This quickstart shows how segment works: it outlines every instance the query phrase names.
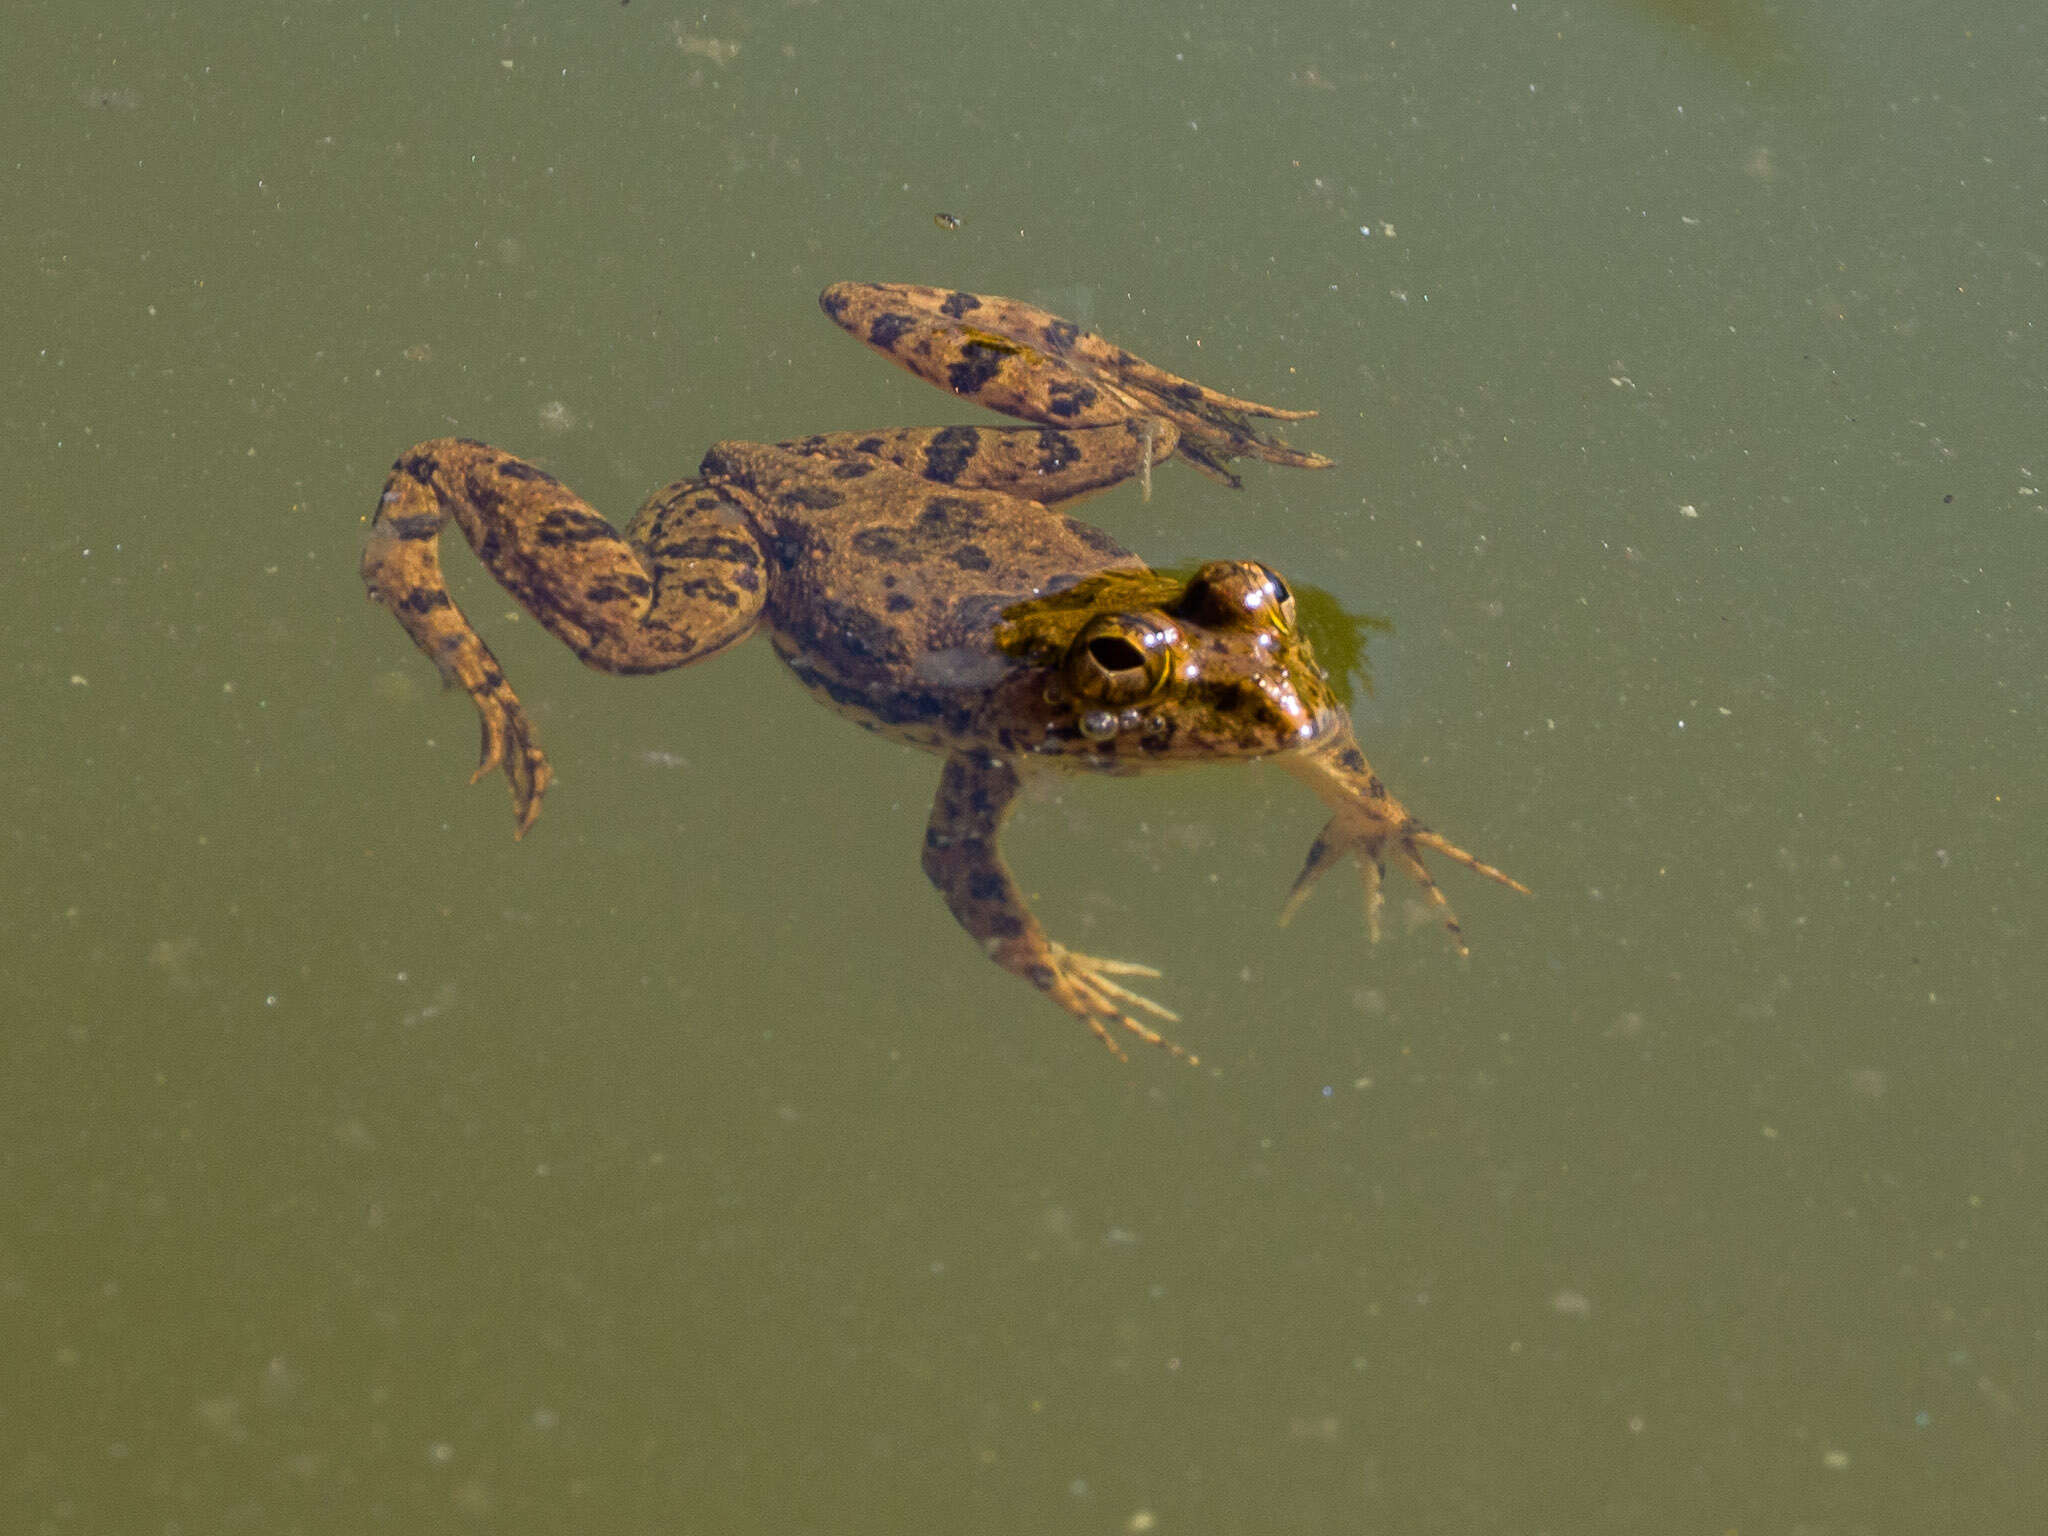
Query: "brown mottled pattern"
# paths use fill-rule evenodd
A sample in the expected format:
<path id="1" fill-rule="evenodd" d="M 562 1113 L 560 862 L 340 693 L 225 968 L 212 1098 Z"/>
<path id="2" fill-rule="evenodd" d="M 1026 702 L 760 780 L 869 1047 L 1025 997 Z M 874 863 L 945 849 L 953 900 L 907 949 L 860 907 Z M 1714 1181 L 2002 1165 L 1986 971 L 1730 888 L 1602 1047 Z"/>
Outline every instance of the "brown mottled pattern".
<path id="1" fill-rule="evenodd" d="M 1282 409 L 1223 394 L 1161 369 L 1096 335 L 1023 301 L 909 284 L 841 282 L 825 289 L 820 305 L 837 324 L 927 381 L 1008 415 L 1063 428 L 1149 420 L 1172 425 L 1179 453 L 1212 476 L 1236 488 L 1241 482 L 1227 466 L 1232 457 L 1254 457 L 1290 467 L 1327 468 L 1333 461 L 1256 430 L 1250 418 L 1297 422 L 1317 413 Z"/>
<path id="2" fill-rule="evenodd" d="M 1039 595 L 1050 573 L 1084 574 L 1136 560 L 1110 539 L 1063 516 L 1048 515 L 1002 492 L 937 485 L 886 462 L 860 480 L 835 482 L 838 504 L 825 510 L 805 505 L 798 489 L 833 463 L 829 456 L 801 457 L 779 448 L 730 442 L 707 454 L 706 468 L 755 505 L 765 547 L 774 562 L 766 617 L 780 649 L 812 687 L 868 724 L 924 721 L 936 708 L 950 715 L 983 707 L 991 690 L 982 670 L 966 669 L 970 682 L 953 687 L 919 660 L 935 653 L 975 653 L 996 661 L 988 626 L 976 621 L 990 609 Z M 974 599 L 964 623 L 957 612 L 964 599 Z"/>
<path id="3" fill-rule="evenodd" d="M 1179 379 L 1049 313 L 1012 300 L 905 285 L 836 284 L 821 300 L 834 319 L 922 376 L 1038 425 L 837 432 L 775 445 L 722 442 L 705 455 L 699 477 L 657 491 L 621 533 L 543 469 L 485 444 L 447 437 L 417 445 L 393 466 L 362 554 L 365 585 L 477 708 L 482 730 L 480 777 L 501 766 L 511 788 L 519 833 L 533 825 L 553 774 L 524 710 L 489 649 L 450 597 L 439 564 L 439 533 L 451 518 L 502 587 L 592 667 L 638 674 L 683 666 L 731 646 L 761 624 L 805 687 L 853 720 L 948 757 L 926 837 L 924 867 L 967 933 L 1116 1049 L 1123 1036 L 1167 1044 L 1139 1015 L 1175 1017 L 1117 979 L 1157 972 L 1064 949 L 1040 930 L 1003 862 L 997 839 L 1024 772 L 1036 763 L 1123 774 L 1179 763 L 1275 756 L 1314 788 L 1333 810 L 1287 905 L 1290 913 L 1317 875 L 1349 857 L 1360 865 L 1376 934 L 1383 862 L 1392 859 L 1460 931 L 1421 857 L 1433 851 L 1511 886 L 1511 879 L 1417 824 L 1373 774 L 1294 617 L 1294 600 L 1279 575 L 1253 561 L 1210 562 L 1188 579 L 1149 571 L 1107 533 L 1049 508 L 1141 475 L 1174 452 L 1225 478 L 1233 456 L 1311 468 L 1329 461 L 1254 432 L 1247 418 L 1301 419 Z"/>
<path id="4" fill-rule="evenodd" d="M 718 495 L 686 481 L 659 493 L 642 508 L 627 539 L 544 470 L 494 448 L 458 438 L 420 443 L 398 459 L 379 504 L 361 564 L 369 596 L 391 608 L 418 646 L 472 699 L 481 717 L 482 743 L 477 778 L 502 764 L 511 786 L 519 835 L 531 827 L 553 775 L 529 719 L 488 648 L 447 593 L 438 558 L 438 530 L 452 516 L 490 572 L 527 610 L 589 665 L 608 672 L 636 674 L 665 670 L 711 655 L 750 633 L 765 597 L 760 553 L 743 519 Z M 641 556 L 651 545 L 666 550 L 649 564 Z"/>
<path id="5" fill-rule="evenodd" d="M 1139 423 L 1123 420 L 1106 425 L 1069 430 L 1052 427 L 943 427 L 821 434 L 778 445 L 796 452 L 839 458 L 858 456 L 888 462 L 935 483 L 967 489 L 1000 489 L 1050 506 L 1092 495 L 1137 476 L 1143 469 L 1148 433 Z M 1153 422 L 1149 436 L 1153 465 L 1163 463 L 1174 451 L 1179 435 L 1170 422 Z"/>

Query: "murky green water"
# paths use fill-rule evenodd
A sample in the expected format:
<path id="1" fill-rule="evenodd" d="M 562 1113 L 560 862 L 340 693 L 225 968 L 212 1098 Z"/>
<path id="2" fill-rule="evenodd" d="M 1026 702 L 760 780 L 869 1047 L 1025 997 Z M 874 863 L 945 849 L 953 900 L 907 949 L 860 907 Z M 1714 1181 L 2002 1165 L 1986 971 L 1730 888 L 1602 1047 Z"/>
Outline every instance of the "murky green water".
<path id="1" fill-rule="evenodd" d="M 0 959 L 0 1525 L 27 1532 L 2025 1532 L 2048 1497 L 2048 1066 L 2042 608 L 2048 569 L 2048 29 L 2035 2 L 1211 7 L 549 4 L 398 8 L 13 5 L 3 120 L 6 784 Z M 458 589 L 536 714 L 562 776 L 536 835 L 515 846 L 502 787 L 467 788 L 472 714 L 359 591 L 357 547 L 388 461 L 413 440 L 458 430 L 539 458 L 618 518 L 719 438 L 972 417 L 839 337 L 811 306 L 841 276 L 936 281 L 1039 299 L 1206 383 L 1324 411 L 1297 439 L 1342 461 L 1322 476 L 1256 469 L 1238 496 L 1176 467 L 1088 513 L 1159 562 L 1253 554 L 1388 619 L 1359 728 L 1378 769 L 1423 816 L 1537 888 L 1531 901 L 1452 872 L 1474 959 L 1403 909 L 1376 951 L 1335 883 L 1286 931 L 1270 922 L 1320 814 L 1284 774 L 1258 768 L 1062 786 L 1023 810 L 1009 852 L 1055 934 L 1157 962 L 1203 1069 L 1113 1060 L 959 934 L 916 866 L 936 760 L 858 733 L 809 702 L 760 643 L 687 673 L 629 682 L 585 672 L 457 554 Z"/>

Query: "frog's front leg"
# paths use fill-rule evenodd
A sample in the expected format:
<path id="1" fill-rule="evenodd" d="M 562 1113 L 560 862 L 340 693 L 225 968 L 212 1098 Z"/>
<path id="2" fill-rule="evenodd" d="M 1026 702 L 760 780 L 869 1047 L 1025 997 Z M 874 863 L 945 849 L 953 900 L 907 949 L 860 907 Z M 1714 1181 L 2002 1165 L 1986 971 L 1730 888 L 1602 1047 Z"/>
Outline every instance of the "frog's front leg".
<path id="1" fill-rule="evenodd" d="M 1422 850 L 1429 849 L 1526 895 L 1528 887 L 1421 825 L 1386 789 L 1346 727 L 1321 745 L 1280 759 L 1284 766 L 1311 785 L 1334 813 L 1313 844 L 1279 918 L 1284 925 L 1305 900 L 1315 880 L 1348 855 L 1354 858 L 1364 884 L 1368 931 L 1373 941 L 1379 940 L 1385 859 L 1390 858 L 1421 887 L 1426 899 L 1439 912 L 1461 955 L 1470 954 L 1454 911 L 1422 859 Z"/>
<path id="2" fill-rule="evenodd" d="M 981 943 L 993 961 L 1033 983 L 1069 1012 L 1086 1022 L 1095 1035 L 1118 1056 L 1124 1055 L 1107 1027 L 1113 1025 L 1180 1056 L 1183 1050 L 1131 1015 L 1127 1008 L 1136 1008 L 1173 1023 L 1179 1016 L 1113 980 L 1117 975 L 1158 976 L 1153 967 L 1083 955 L 1050 941 L 1026 905 L 1001 856 L 996 840 L 1021 784 L 1017 771 L 1007 760 L 958 753 L 948 759 L 934 802 L 926 835 L 922 866 L 963 928 Z"/>
<path id="3" fill-rule="evenodd" d="M 485 566 L 526 609 L 590 666 L 615 673 L 648 673 L 682 665 L 721 650 L 751 632 L 765 597 L 761 551 L 743 519 L 714 490 L 690 481 L 674 485 L 648 500 L 625 537 L 547 472 L 498 449 L 467 440 L 441 439 L 419 444 L 398 459 L 384 489 L 363 555 L 362 572 L 370 597 L 391 609 L 419 648 L 476 704 L 482 727 L 481 761 L 473 780 L 502 765 L 511 788 L 519 836 L 532 826 L 553 775 L 533 726 L 494 657 L 447 591 L 437 554 L 443 523 L 452 516 Z"/>

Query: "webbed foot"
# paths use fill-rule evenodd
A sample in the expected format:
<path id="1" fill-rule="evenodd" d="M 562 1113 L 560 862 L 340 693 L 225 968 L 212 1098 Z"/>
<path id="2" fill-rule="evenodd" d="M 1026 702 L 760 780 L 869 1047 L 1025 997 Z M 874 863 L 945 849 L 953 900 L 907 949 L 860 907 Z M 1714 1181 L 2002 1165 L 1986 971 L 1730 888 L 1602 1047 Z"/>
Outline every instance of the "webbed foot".
<path id="1" fill-rule="evenodd" d="M 473 785 L 501 767 L 510 787 L 516 818 L 515 838 L 523 838 L 540 814 L 542 799 L 553 779 L 552 767 L 539 745 L 531 721 L 511 691 L 501 683 L 498 692 L 471 691 L 479 713 L 481 732 L 480 761 L 470 780 Z"/>
<path id="2" fill-rule="evenodd" d="M 1092 1032 L 1119 1060 L 1128 1058 L 1110 1029 L 1111 1025 L 1197 1065 L 1200 1060 L 1127 1011 L 1133 1007 L 1168 1023 L 1180 1023 L 1179 1014 L 1110 978 L 1118 976 L 1160 977 L 1160 970 L 1140 963 L 1085 955 L 1048 939 L 1043 961 L 1025 973 L 1058 1003 L 1088 1024 Z"/>
<path id="3" fill-rule="evenodd" d="M 1461 955 L 1470 955 L 1455 911 L 1422 859 L 1421 850 L 1428 848 L 1524 895 L 1531 894 L 1526 885 L 1409 819 L 1389 826 L 1340 816 L 1333 817 L 1313 844 L 1280 914 L 1279 923 L 1287 924 L 1306 899 L 1316 879 L 1348 855 L 1355 860 L 1364 886 L 1367 928 L 1373 943 L 1380 938 L 1385 861 L 1389 858 L 1422 889 L 1425 899 L 1440 914 Z"/>
<path id="4" fill-rule="evenodd" d="M 1532 894 L 1526 885 L 1420 824 L 1387 791 L 1347 732 L 1324 748 L 1287 761 L 1289 769 L 1309 782 L 1335 811 L 1311 847 L 1278 919 L 1284 925 L 1302 905 L 1316 880 L 1349 855 L 1356 863 L 1364 887 L 1367 928 L 1374 943 L 1380 938 L 1385 863 L 1390 860 L 1420 887 L 1428 904 L 1437 911 L 1462 955 L 1470 955 L 1456 913 L 1423 860 L 1423 850 L 1433 851 L 1521 894 Z"/>

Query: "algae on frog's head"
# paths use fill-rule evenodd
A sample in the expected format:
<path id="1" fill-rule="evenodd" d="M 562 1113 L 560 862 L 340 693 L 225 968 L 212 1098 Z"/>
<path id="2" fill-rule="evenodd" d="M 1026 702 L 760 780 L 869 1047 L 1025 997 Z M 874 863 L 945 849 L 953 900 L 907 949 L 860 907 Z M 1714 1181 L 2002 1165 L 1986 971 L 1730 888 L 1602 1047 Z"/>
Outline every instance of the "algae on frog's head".
<path id="1" fill-rule="evenodd" d="M 1348 708 L 1352 702 L 1350 680 L 1355 676 L 1368 697 L 1374 692 L 1368 653 L 1371 632 L 1392 632 L 1394 625 L 1387 617 L 1346 610 L 1332 593 L 1318 586 L 1293 583 L 1300 627 L 1327 671 L 1331 687 L 1340 702 Z"/>
<path id="2" fill-rule="evenodd" d="M 1160 570 L 1123 569 L 1100 572 L 1062 590 L 1015 604 L 1003 611 L 993 637 L 997 650 L 1033 665 L 1051 664 L 1063 656 L 1083 627 L 1096 615 L 1107 612 L 1172 611 L 1184 597 L 1199 566 Z M 1327 588 L 1289 581 L 1302 635 L 1328 675 L 1328 684 L 1340 703 L 1348 707 L 1353 699 L 1351 680 L 1355 676 L 1368 696 L 1373 692 L 1368 653 L 1371 632 L 1392 632 L 1392 621 L 1379 615 L 1349 612 Z"/>
<path id="3" fill-rule="evenodd" d="M 1094 574 L 1071 586 L 1005 608 L 993 636 L 996 647 L 1005 654 L 1038 665 L 1063 655 L 1087 622 L 1099 613 L 1165 610 L 1182 596 L 1188 583 L 1186 575 L 1140 569 L 1115 569 Z"/>

